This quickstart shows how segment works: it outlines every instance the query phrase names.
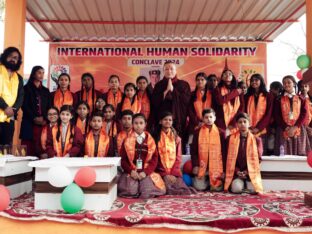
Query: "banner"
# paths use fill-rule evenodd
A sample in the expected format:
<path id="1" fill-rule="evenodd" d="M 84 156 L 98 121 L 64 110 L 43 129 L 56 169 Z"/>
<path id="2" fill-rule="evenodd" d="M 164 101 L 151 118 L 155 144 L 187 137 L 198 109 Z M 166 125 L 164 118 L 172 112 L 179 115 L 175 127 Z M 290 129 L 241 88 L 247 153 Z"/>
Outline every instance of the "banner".
<path id="1" fill-rule="evenodd" d="M 259 73 L 266 77 L 266 43 L 231 42 L 223 43 L 158 43 L 154 42 L 152 43 L 50 43 L 50 68 L 48 84 L 51 91 L 56 89 L 56 81 L 59 74 L 63 72 L 68 72 L 71 77 L 71 91 L 78 91 L 81 87 L 81 75 L 86 72 L 90 72 L 95 78 L 95 88 L 105 92 L 108 88 L 108 79 L 110 75 L 115 74 L 120 77 L 122 86 L 129 82 L 135 83 L 136 78 L 141 75 L 145 76 L 151 81 L 153 85 L 163 77 L 163 64 L 169 60 L 173 61 L 177 66 L 177 71 L 179 79 L 187 80 L 193 89 L 195 86 L 195 77 L 198 72 L 205 72 L 207 75 L 216 74 L 219 78 L 225 66 L 226 57 L 229 69 L 231 69 L 236 77 L 241 80 L 248 81 L 253 73 Z"/>

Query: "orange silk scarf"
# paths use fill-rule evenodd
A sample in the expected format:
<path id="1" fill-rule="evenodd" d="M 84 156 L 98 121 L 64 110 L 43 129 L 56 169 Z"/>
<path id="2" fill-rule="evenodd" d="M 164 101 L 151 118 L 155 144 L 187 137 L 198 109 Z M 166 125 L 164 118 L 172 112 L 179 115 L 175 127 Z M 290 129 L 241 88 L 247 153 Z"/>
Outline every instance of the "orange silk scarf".
<path id="1" fill-rule="evenodd" d="M 131 106 L 131 101 L 130 99 L 126 97 L 124 100 L 122 107 L 122 111 L 127 110 L 131 110 L 134 114 L 139 113 L 140 113 L 141 109 L 141 105 L 139 101 L 138 100 L 137 96 L 135 96 L 133 104 Z"/>
<path id="2" fill-rule="evenodd" d="M 142 93 L 143 92 L 139 92 L 138 95 L 138 99 L 140 103 L 141 109 L 141 111 L 140 111 L 146 118 L 147 119 L 149 118 L 150 114 L 150 101 L 148 97 L 146 92 Z"/>
<path id="3" fill-rule="evenodd" d="M 170 173 L 173 166 L 176 161 L 176 147 L 175 136 L 172 130 L 170 129 L 168 133 L 166 133 L 163 131 L 161 131 L 160 139 L 158 143 L 158 150 L 161 162 L 167 173 Z"/>
<path id="4" fill-rule="evenodd" d="M 54 106 L 58 108 L 58 111 L 64 105 L 73 105 L 73 97 L 72 93 L 68 90 L 64 93 L 59 89 L 57 89 L 54 96 Z"/>
<path id="5" fill-rule="evenodd" d="M 118 155 L 120 155 L 120 151 L 121 151 L 122 144 L 130 132 L 122 131 L 119 133 L 118 132 L 117 139 L 117 147 Z"/>
<path id="6" fill-rule="evenodd" d="M 82 121 L 78 116 L 77 120 L 76 125 L 81 131 L 84 136 L 86 134 L 86 130 L 88 133 L 89 125 L 88 127 L 87 125 L 87 131 L 86 129 L 86 124 L 88 125 L 87 121 L 87 119 L 84 120 L 86 121 Z"/>
<path id="7" fill-rule="evenodd" d="M 234 106 L 232 105 L 231 101 L 227 101 L 229 102 L 223 104 L 223 106 L 224 118 L 226 127 L 228 127 L 229 124 L 236 114 L 240 106 L 240 100 L 238 95 L 235 99 Z M 223 96 L 227 95 L 230 91 L 225 87 L 221 87 L 221 95 Z"/>
<path id="8" fill-rule="evenodd" d="M 67 130 L 65 142 L 65 146 L 63 152 L 62 149 L 62 138 L 61 140 L 62 132 L 62 126 L 60 126 L 60 137 L 58 142 L 57 139 L 57 135 L 58 127 L 57 125 L 52 128 L 53 144 L 55 152 L 56 150 L 57 156 L 58 157 L 62 157 L 66 155 L 70 150 L 72 147 L 72 145 L 73 139 L 70 139 L 70 132 L 69 134 L 70 129 L 70 125 L 68 125 Z M 72 134 L 74 135 L 74 127 L 72 130 Z"/>
<path id="9" fill-rule="evenodd" d="M 221 186 L 222 182 L 221 178 L 223 171 L 222 154 L 220 136 L 219 130 L 215 124 L 213 124 L 210 130 L 206 125 L 202 126 L 199 132 L 198 145 L 199 167 L 198 177 L 200 178 L 205 176 L 206 171 L 209 164 L 209 174 L 210 184 L 213 188 L 217 188 Z"/>
<path id="10" fill-rule="evenodd" d="M 106 157 L 108 152 L 109 146 L 109 138 L 103 129 L 102 128 L 100 132 L 99 139 L 97 155 L 95 155 L 95 142 L 94 135 L 92 130 L 87 134 L 85 142 L 85 155 L 87 155 L 89 157 Z"/>
<path id="11" fill-rule="evenodd" d="M 95 98 L 94 96 L 94 100 L 92 103 L 92 87 L 87 93 L 86 89 L 83 89 L 83 91 L 82 100 L 87 102 L 89 106 L 90 110 L 90 114 L 93 110 L 93 106 L 95 105 L 97 97 L 96 96 L 95 91 L 94 89 Z"/>
<path id="12" fill-rule="evenodd" d="M 121 101 L 122 99 L 122 93 L 119 88 L 115 96 L 111 90 L 108 91 L 107 96 L 107 103 L 113 105 L 114 107 L 114 109 L 116 112 L 117 106 Z"/>
<path id="13" fill-rule="evenodd" d="M 107 122 L 105 121 L 103 121 L 103 127 L 102 127 L 106 133 L 108 135 L 114 137 L 117 135 L 117 125 L 115 121 L 111 120 L 111 123 L 110 128 L 108 132 L 106 132 Z"/>
<path id="14" fill-rule="evenodd" d="M 288 96 L 282 96 L 281 99 L 281 107 L 282 117 L 285 122 L 288 126 L 294 126 L 300 115 L 301 105 L 301 101 L 299 96 L 298 95 L 294 95 L 296 96 L 293 96 L 292 104 L 293 110 L 293 117 L 294 118 L 290 119 L 289 114 L 291 111 L 290 105 L 290 101 Z M 283 133 L 284 138 L 288 138 L 289 137 L 287 132 L 286 129 Z M 296 133 L 295 131 L 295 136 L 299 136 L 301 131 L 298 127 Z"/>
<path id="15" fill-rule="evenodd" d="M 258 98 L 258 102 L 256 107 L 255 99 L 254 95 L 250 96 L 248 100 L 247 109 L 247 113 L 249 114 L 250 118 L 250 125 L 251 127 L 255 127 L 264 116 L 266 111 L 267 105 L 267 103 L 265 95 L 262 93 L 261 93 Z M 263 129 L 263 130 L 256 135 L 256 136 L 260 136 L 266 133 L 266 129 Z"/>
<path id="16" fill-rule="evenodd" d="M 196 116 L 200 119 L 202 119 L 202 112 L 203 110 L 211 107 L 212 99 L 211 92 L 209 91 L 207 91 L 206 96 L 206 100 L 204 103 L 202 100 L 203 95 L 201 91 L 199 90 L 197 90 L 196 95 L 196 101 L 194 102 L 194 106 L 196 114 Z"/>
<path id="17" fill-rule="evenodd" d="M 263 192 L 262 179 L 261 181 L 260 165 L 258 152 L 256 138 L 251 132 L 248 132 L 246 146 L 246 154 L 247 162 L 248 174 L 256 192 Z M 240 142 L 240 133 L 238 132 L 231 135 L 229 141 L 226 168 L 226 176 L 224 188 L 225 191 L 228 191 L 230 185 L 231 185 L 234 175 L 236 163 Z"/>

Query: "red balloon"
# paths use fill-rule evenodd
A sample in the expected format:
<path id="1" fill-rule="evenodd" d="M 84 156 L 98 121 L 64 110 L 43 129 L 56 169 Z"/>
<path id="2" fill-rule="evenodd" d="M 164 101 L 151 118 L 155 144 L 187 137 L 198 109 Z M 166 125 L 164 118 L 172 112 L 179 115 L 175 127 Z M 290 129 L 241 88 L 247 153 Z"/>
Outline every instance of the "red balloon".
<path id="1" fill-rule="evenodd" d="M 191 176 L 193 168 L 192 166 L 192 162 L 193 161 L 189 160 L 188 161 L 187 160 L 183 166 L 183 173 L 190 174 Z"/>
<path id="2" fill-rule="evenodd" d="M 8 189 L 3 185 L 0 185 L 0 211 L 2 211 L 8 208 L 8 207 L 10 203 L 10 193 Z"/>
<path id="3" fill-rule="evenodd" d="M 302 74 L 303 74 L 301 70 L 299 70 L 296 75 L 299 80 L 303 79 L 302 78 Z"/>
<path id="4" fill-rule="evenodd" d="M 90 167 L 81 167 L 77 172 L 74 180 L 76 184 L 82 187 L 88 187 L 93 186 L 96 180 L 96 173 L 94 168 Z"/>
<path id="5" fill-rule="evenodd" d="M 310 167 L 312 167 L 312 151 L 309 151 L 307 157 L 307 162 Z"/>

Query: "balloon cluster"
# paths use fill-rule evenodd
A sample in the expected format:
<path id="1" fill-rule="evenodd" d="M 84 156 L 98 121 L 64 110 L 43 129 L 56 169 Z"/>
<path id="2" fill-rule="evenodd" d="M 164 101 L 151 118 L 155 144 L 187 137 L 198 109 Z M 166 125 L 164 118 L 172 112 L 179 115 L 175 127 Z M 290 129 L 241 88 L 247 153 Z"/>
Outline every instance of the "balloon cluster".
<path id="1" fill-rule="evenodd" d="M 57 187 L 67 187 L 63 191 L 61 195 L 61 205 L 64 210 L 69 213 L 72 214 L 79 212 L 82 208 L 84 204 L 85 197 L 83 191 L 80 187 L 86 188 L 91 186 L 95 184 L 96 178 L 96 174 L 95 170 L 91 167 L 83 167 L 79 169 L 74 178 L 73 176 L 68 168 L 64 166 L 54 166 L 49 169 L 48 174 L 48 181 L 52 186 Z"/>
<path id="2" fill-rule="evenodd" d="M 10 193 L 8 189 L 3 185 L 1 183 L 0 188 L 0 211 L 6 210 L 8 208 L 10 201 Z"/>
<path id="3" fill-rule="evenodd" d="M 297 59 L 296 61 L 297 65 L 300 69 L 297 73 L 296 75 L 299 80 L 301 80 L 303 78 L 303 74 L 307 71 L 310 66 L 311 63 L 310 58 L 308 55 L 300 55 Z"/>

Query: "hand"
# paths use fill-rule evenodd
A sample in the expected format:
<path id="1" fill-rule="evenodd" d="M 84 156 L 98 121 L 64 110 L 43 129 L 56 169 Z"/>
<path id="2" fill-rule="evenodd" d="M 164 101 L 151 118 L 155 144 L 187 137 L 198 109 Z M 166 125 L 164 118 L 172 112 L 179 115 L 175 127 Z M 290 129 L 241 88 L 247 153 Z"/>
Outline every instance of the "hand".
<path id="1" fill-rule="evenodd" d="M 165 90 L 170 91 L 172 92 L 174 87 L 173 88 L 172 79 L 168 79 L 168 82 L 167 89 Z"/>
<path id="2" fill-rule="evenodd" d="M 133 170 L 132 169 L 130 176 L 135 180 L 139 180 L 139 175 L 137 171 Z"/>
<path id="3" fill-rule="evenodd" d="M 203 126 L 205 124 L 203 122 L 199 122 L 199 123 L 195 128 L 194 130 L 197 130 Z"/>
<path id="4" fill-rule="evenodd" d="M 238 170 L 237 175 L 240 179 L 246 179 L 246 173 L 244 172 L 239 171 Z"/>
<path id="5" fill-rule="evenodd" d="M 177 180 L 175 176 L 171 175 L 166 175 L 165 178 L 170 182 L 168 183 L 174 184 L 176 181 Z"/>
<path id="6" fill-rule="evenodd" d="M 294 137 L 297 130 L 297 127 L 295 126 L 291 127 L 288 127 L 290 128 L 286 131 L 288 131 L 288 136 L 290 137 Z"/>
<path id="7" fill-rule="evenodd" d="M 243 91 L 241 88 L 237 88 L 238 93 L 241 94 Z"/>
<path id="8" fill-rule="evenodd" d="M 33 120 L 36 125 L 43 125 L 42 122 L 44 121 L 43 117 L 35 117 L 34 120 Z"/>
<path id="9" fill-rule="evenodd" d="M 140 180 L 144 179 L 146 176 L 145 172 L 141 172 L 138 174 L 139 180 Z"/>
<path id="10" fill-rule="evenodd" d="M 48 157 L 49 156 L 45 153 L 42 154 L 38 157 L 41 159 L 47 159 Z"/>
<path id="11" fill-rule="evenodd" d="M 196 175 L 197 175 L 199 171 L 199 167 L 197 166 L 195 166 L 192 171 L 193 174 Z"/>
<path id="12" fill-rule="evenodd" d="M 65 157 L 70 157 L 70 154 L 68 153 L 63 156 Z"/>
<path id="13" fill-rule="evenodd" d="M 10 117 L 14 116 L 14 111 L 12 107 L 7 107 L 4 111 L 7 116 Z"/>

